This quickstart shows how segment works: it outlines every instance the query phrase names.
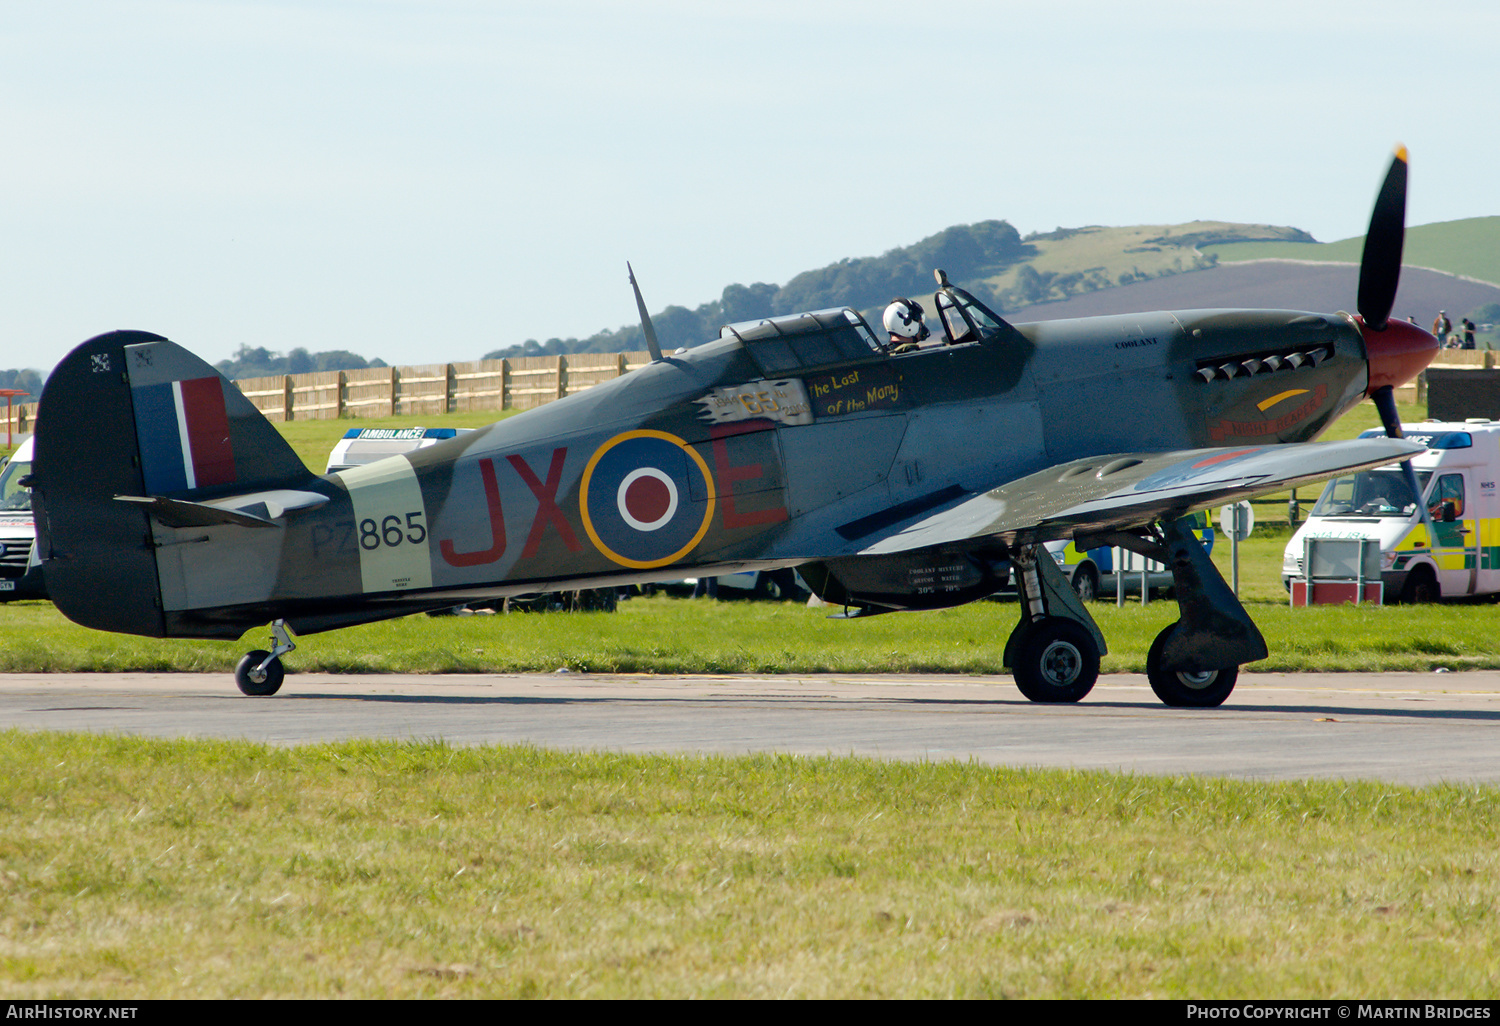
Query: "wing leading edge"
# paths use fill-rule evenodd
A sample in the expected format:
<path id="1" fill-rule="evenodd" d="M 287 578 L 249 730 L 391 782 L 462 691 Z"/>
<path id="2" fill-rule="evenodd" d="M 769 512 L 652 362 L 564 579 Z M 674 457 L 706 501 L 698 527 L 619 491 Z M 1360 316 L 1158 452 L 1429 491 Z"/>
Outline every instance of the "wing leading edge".
<path id="1" fill-rule="evenodd" d="M 1326 479 L 1342 473 L 1404 460 L 1424 451 L 1423 445 L 1402 439 L 1372 438 L 1325 443 L 1294 443 L 1230 449 L 1217 448 L 1093 457 L 1055 466 L 982 493 L 915 522 L 862 549 L 860 555 L 889 554 L 985 537 L 1001 537 L 1008 541 L 1035 542 L 1071 537 L 1076 533 L 1139 528 L 1164 519 L 1174 519 L 1193 510 Z"/>

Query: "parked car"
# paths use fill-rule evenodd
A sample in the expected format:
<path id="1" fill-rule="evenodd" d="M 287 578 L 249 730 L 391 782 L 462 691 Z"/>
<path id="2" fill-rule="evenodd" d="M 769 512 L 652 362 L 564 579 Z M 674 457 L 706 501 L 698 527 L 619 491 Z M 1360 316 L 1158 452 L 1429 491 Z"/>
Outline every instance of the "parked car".
<path id="1" fill-rule="evenodd" d="M 35 556 L 35 528 L 30 489 L 25 482 L 31 471 L 34 437 L 27 437 L 0 471 L 0 601 L 27 598 L 46 598 L 45 582 Z"/>

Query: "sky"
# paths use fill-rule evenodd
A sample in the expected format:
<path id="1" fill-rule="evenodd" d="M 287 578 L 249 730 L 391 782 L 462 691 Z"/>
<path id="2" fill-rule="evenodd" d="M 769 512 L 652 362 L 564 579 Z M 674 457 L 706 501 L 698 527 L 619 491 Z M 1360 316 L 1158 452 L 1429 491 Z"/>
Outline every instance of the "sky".
<path id="1" fill-rule="evenodd" d="M 1221 220 L 1296 225 L 1325 242 L 1361 234 L 1393 144 L 1404 141 L 1412 155 L 1409 224 L 1497 214 L 1494 45 L 1500 38 L 1500 5 L 1488 0 L 1183 3 L 748 0 L 739 3 L 455 0 L 0 0 L 0 366 L 48 369 L 79 341 L 116 327 L 157 331 L 214 363 L 246 344 L 278 351 L 346 349 L 396 365 L 469 360 L 527 339 L 582 337 L 636 320 L 624 264 L 632 261 L 651 310 L 711 302 L 728 283 L 784 282 L 800 271 L 909 244 L 953 224 L 1003 218 L 1023 233 L 1060 227 Z"/>

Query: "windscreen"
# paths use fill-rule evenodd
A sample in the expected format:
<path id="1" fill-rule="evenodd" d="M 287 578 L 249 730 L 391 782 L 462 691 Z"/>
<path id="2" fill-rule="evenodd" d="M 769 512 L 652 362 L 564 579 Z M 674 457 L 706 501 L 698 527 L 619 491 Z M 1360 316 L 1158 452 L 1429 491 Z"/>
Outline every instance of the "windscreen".
<path id="1" fill-rule="evenodd" d="M 1334 479 L 1328 483 L 1313 510 L 1311 516 L 1410 517 L 1416 512 L 1417 500 L 1411 493 L 1403 472 L 1393 469 L 1377 469 Z M 1432 472 L 1418 472 L 1417 477 L 1420 486 L 1424 492 Z"/>
<path id="2" fill-rule="evenodd" d="M 19 484 L 20 480 L 31 473 L 31 463 L 11 460 L 0 474 L 0 511 L 29 511 L 31 507 L 30 491 Z"/>

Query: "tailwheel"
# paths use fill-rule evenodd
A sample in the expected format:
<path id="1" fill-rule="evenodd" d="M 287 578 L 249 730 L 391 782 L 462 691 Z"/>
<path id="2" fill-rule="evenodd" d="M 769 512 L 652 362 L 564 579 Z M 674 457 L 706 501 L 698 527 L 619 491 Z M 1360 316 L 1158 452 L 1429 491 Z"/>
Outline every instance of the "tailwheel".
<path id="1" fill-rule="evenodd" d="M 1027 628 L 1012 670 L 1017 686 L 1024 696 L 1034 702 L 1057 703 L 1077 702 L 1090 692 L 1098 677 L 1100 656 L 1098 647 L 1091 633 L 1079 623 L 1059 617 L 1046 617 Z"/>
<path id="2" fill-rule="evenodd" d="M 279 689 L 284 679 L 284 668 L 279 658 L 270 658 L 270 653 L 263 650 L 254 650 L 246 654 L 239 662 L 235 671 L 235 680 L 242 693 L 248 696 L 261 697 L 274 695 Z"/>
<path id="3" fill-rule="evenodd" d="M 1148 680 L 1153 691 L 1165 705 L 1177 707 L 1204 708 L 1218 707 L 1226 700 L 1237 682 L 1238 666 L 1198 672 L 1174 671 L 1162 667 L 1166 640 L 1176 627 L 1174 623 L 1159 634 L 1148 651 L 1147 668 Z"/>
<path id="4" fill-rule="evenodd" d="M 246 696 L 263 697 L 274 695 L 282 685 L 285 673 L 280 657 L 297 648 L 290 636 L 284 620 L 278 619 L 271 624 L 273 647 L 272 651 L 256 650 L 247 653 L 236 666 L 235 677 L 237 685 Z"/>

